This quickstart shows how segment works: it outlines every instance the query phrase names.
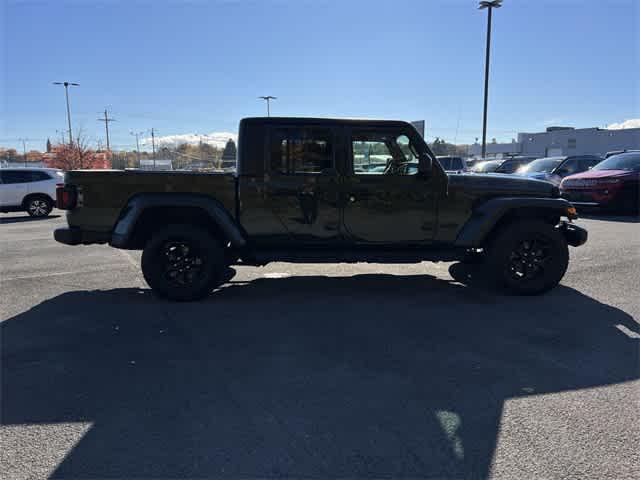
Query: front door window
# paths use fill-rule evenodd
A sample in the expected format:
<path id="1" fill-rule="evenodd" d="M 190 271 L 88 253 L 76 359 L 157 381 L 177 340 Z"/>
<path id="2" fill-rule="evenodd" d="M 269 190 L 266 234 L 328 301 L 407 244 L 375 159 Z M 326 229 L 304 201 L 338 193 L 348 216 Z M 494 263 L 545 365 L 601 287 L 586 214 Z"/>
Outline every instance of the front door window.
<path id="1" fill-rule="evenodd" d="M 387 132 L 364 132 L 356 134 L 352 137 L 353 167 L 355 175 L 415 175 L 418 171 L 418 158 L 410 139 L 404 134 L 399 135 Z"/>

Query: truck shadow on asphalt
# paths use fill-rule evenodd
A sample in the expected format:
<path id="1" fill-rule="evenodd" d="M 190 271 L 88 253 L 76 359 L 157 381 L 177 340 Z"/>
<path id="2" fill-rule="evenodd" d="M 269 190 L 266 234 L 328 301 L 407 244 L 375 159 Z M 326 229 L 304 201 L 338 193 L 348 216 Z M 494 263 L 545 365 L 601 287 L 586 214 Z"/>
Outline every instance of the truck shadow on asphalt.
<path id="1" fill-rule="evenodd" d="M 0 225 L 5 224 L 43 221 L 54 219 L 60 217 L 60 215 L 50 215 L 46 217 L 32 217 L 26 214 L 22 216 L 0 216 Z"/>
<path id="2" fill-rule="evenodd" d="M 627 314 L 564 286 L 542 297 L 501 297 L 429 276 L 359 275 L 335 278 L 316 276 L 233 281 L 203 302 L 180 304 L 158 301 L 146 290 L 72 291 L 47 300 L 1 324 L 2 354 L 2 423 L 6 425 L 90 422 L 92 427 L 60 463 L 53 477 L 115 478 L 256 477 L 386 477 L 485 478 L 490 470 L 504 405 L 508 399 L 617 384 L 638 378 L 638 342 L 619 328 L 638 332 L 638 324 Z"/>

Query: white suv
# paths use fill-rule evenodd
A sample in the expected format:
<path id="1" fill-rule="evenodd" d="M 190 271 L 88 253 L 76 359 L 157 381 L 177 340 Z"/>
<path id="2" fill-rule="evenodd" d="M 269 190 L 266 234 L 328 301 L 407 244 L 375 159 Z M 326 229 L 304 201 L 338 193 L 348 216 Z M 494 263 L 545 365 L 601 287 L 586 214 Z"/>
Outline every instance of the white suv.
<path id="1" fill-rule="evenodd" d="M 55 204 L 57 184 L 62 184 L 64 179 L 64 173 L 60 170 L 44 168 L 1 168 L 0 173 L 0 212 L 19 211 L 26 211 L 33 217 L 46 217 L 51 211 Z"/>

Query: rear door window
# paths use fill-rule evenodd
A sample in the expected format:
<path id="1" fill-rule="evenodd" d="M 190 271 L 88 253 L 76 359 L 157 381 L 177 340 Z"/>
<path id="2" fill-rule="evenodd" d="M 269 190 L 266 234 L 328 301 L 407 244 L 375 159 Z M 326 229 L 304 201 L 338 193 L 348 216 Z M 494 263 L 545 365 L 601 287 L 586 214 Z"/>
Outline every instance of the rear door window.
<path id="1" fill-rule="evenodd" d="M 286 175 L 299 174 L 319 174 L 324 170 L 334 168 L 334 158 L 333 135 L 331 129 L 321 128 L 277 128 L 272 131 L 270 145 L 270 172 Z"/>

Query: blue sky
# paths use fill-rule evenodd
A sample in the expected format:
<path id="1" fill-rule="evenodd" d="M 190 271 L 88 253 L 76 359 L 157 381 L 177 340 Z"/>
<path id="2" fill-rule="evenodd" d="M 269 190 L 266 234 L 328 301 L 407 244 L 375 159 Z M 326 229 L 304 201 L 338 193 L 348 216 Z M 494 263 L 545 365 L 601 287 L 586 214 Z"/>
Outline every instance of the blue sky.
<path id="1" fill-rule="evenodd" d="M 73 129 L 82 127 L 91 142 L 104 141 L 104 125 L 96 120 L 106 106 L 117 121 L 111 124 L 112 147 L 133 148 L 129 130 L 146 131 L 153 127 L 162 135 L 236 131 L 240 118 L 265 114 L 265 105 L 256 97 L 268 94 L 280 97 L 272 105 L 273 115 L 426 119 L 428 140 L 438 136 L 449 141 L 471 142 L 481 134 L 486 11 L 477 11 L 475 0 L 269 0 L 151 1 L 63 0 L 35 1 L 1 0 L 3 95 L 0 146 L 18 146 L 20 137 L 30 138 L 26 148 L 42 149 L 47 137 L 56 138 L 66 127 L 64 92 L 50 82 L 68 80 L 82 84 L 71 91 Z M 635 0 L 504 0 L 504 7 L 494 12 L 488 137 L 509 142 L 520 131 L 538 131 L 553 123 L 579 127 L 602 126 L 640 117 L 640 8 Z"/>

